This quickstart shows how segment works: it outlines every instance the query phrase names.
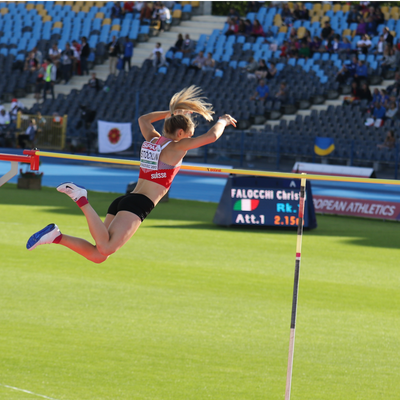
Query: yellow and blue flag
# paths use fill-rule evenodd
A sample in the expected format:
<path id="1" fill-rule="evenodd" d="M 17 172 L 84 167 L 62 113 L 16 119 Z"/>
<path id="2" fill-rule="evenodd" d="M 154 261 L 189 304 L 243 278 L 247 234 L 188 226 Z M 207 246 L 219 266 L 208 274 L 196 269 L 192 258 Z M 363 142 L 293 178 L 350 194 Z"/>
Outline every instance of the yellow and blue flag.
<path id="1" fill-rule="evenodd" d="M 317 155 L 324 156 L 328 155 L 334 151 L 335 150 L 334 141 L 332 138 L 316 137 L 315 140 L 314 147 L 314 151 Z"/>

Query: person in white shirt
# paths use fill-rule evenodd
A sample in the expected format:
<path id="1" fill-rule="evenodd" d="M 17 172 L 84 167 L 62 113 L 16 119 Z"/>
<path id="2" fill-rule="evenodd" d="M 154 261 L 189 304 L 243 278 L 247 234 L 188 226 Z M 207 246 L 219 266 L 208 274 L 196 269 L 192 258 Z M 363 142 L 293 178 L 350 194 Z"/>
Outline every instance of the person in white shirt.
<path id="1" fill-rule="evenodd" d="M 144 5 L 144 2 L 142 1 L 137 1 L 139 2 L 135 2 L 134 9 L 135 11 L 136 9 L 136 13 L 137 11 L 139 14 L 142 9 Z"/>
<path id="2" fill-rule="evenodd" d="M 170 10 L 164 5 L 162 5 L 159 10 L 158 13 L 158 15 L 160 19 L 161 24 L 160 31 L 163 32 L 164 32 L 166 24 L 166 21 L 170 20 L 171 16 Z"/>
<path id="3" fill-rule="evenodd" d="M 156 57 L 156 53 L 158 52 L 162 54 L 162 56 L 164 52 L 161 46 L 161 43 L 158 42 L 153 50 L 149 58 L 151 59 L 155 59 Z"/>
<path id="4" fill-rule="evenodd" d="M 368 54 L 368 51 L 372 44 L 371 40 L 370 40 L 368 35 L 364 34 L 361 39 L 357 43 L 357 47 L 359 51 L 359 53 L 366 54 Z"/>
<path id="5" fill-rule="evenodd" d="M 48 57 L 49 55 L 49 57 L 56 66 L 58 68 L 60 63 L 61 53 L 62 53 L 61 49 L 58 48 L 58 44 L 56 43 L 54 43 L 52 47 L 52 48 L 49 49 Z"/>
<path id="6" fill-rule="evenodd" d="M 376 51 L 373 53 L 376 55 L 383 55 L 384 51 L 385 42 L 384 37 L 383 35 L 380 35 L 379 40 L 376 47 Z"/>

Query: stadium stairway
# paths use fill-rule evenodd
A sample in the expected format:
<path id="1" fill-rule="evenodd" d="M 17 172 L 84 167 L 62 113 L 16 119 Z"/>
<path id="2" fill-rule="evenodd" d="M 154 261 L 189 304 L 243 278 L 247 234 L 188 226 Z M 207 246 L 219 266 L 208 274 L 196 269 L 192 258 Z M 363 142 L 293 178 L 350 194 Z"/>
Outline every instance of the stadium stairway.
<path id="1" fill-rule="evenodd" d="M 201 34 L 211 35 L 214 29 L 220 29 L 226 20 L 226 17 L 213 16 L 209 15 L 194 16 L 189 20 L 182 20 L 179 25 L 172 26 L 170 30 L 159 34 L 158 36 L 153 36 L 146 42 L 140 42 L 135 45 L 134 51 L 134 55 L 132 59 L 132 65 L 141 66 L 145 60 L 149 57 L 157 42 L 161 43 L 165 54 L 172 45 L 173 47 L 180 32 L 184 37 L 188 33 L 190 38 L 197 41 Z M 89 80 L 89 76 L 73 76 L 68 85 L 60 84 L 55 85 L 55 98 L 59 94 L 63 94 L 68 95 L 72 89 L 80 90 Z M 94 69 L 89 72 L 95 72 L 98 79 L 105 81 L 109 74 L 109 63 L 107 59 L 102 65 L 96 65 Z M 33 94 L 29 94 L 20 101 L 29 109 L 36 103 Z M 3 105 L 8 109 L 10 108 L 10 102 Z"/>

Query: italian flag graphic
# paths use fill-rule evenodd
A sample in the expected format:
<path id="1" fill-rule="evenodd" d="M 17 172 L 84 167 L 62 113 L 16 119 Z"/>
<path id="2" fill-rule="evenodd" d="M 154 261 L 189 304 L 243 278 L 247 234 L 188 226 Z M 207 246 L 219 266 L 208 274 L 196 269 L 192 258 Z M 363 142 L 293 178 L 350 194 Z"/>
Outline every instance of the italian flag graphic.
<path id="1" fill-rule="evenodd" d="M 236 211 L 251 211 L 255 210 L 258 206 L 259 204 L 259 200 L 242 199 L 235 202 L 234 207 L 233 209 Z"/>

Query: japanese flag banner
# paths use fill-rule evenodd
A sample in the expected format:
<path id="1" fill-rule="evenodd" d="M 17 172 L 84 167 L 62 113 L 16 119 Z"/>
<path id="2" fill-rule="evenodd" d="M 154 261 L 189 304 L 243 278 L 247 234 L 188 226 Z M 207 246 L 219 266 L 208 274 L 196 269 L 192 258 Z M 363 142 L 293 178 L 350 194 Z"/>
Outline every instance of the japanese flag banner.
<path id="1" fill-rule="evenodd" d="M 98 120 L 98 135 L 99 153 L 113 153 L 123 151 L 127 149 L 131 146 L 132 142 L 132 123 L 118 123 L 102 121 Z"/>

